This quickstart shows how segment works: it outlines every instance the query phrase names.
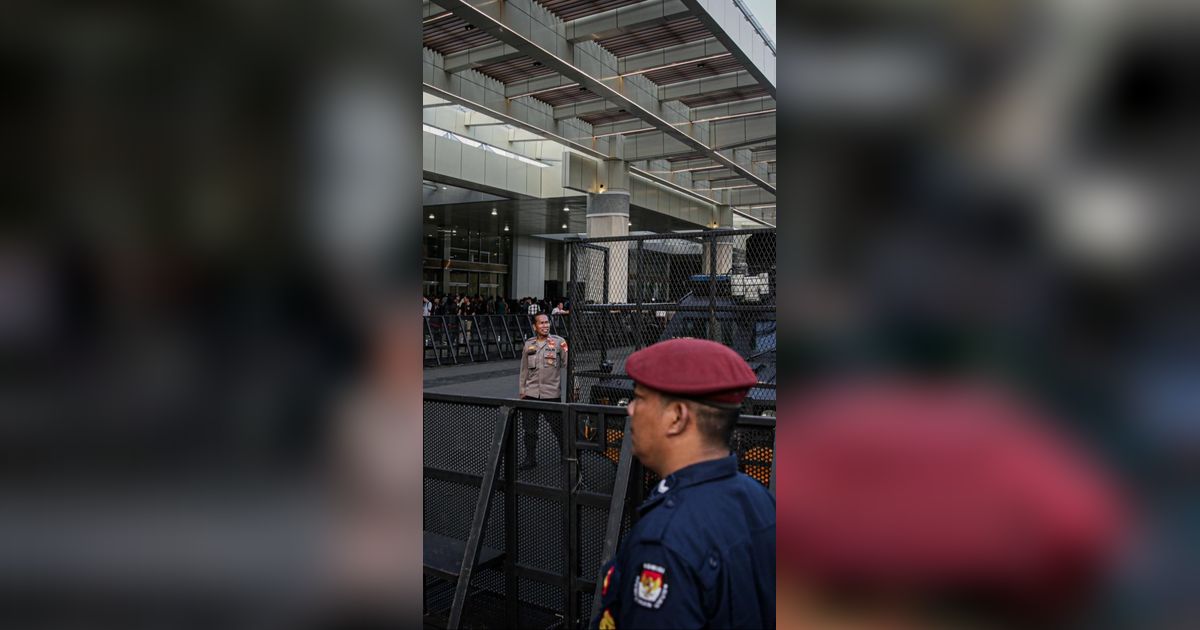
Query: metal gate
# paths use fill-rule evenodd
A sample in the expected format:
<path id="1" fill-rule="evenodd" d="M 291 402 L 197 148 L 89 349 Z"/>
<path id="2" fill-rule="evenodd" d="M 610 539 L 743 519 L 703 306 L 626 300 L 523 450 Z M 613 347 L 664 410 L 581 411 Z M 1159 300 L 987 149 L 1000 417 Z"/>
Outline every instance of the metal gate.
<path id="1" fill-rule="evenodd" d="M 599 569 L 632 525 L 636 506 L 658 480 L 653 474 L 643 470 L 631 453 L 625 408 L 620 407 L 424 394 L 423 519 L 427 539 L 478 540 L 492 561 L 469 572 L 462 628 L 580 628 L 592 617 Z M 742 416 L 735 430 L 732 445 L 743 471 L 767 485 L 773 479 L 774 418 Z M 426 567 L 424 606 L 427 626 L 444 626 L 449 619 L 456 585 Z M 487 518 L 478 532 L 470 531 L 481 487 L 488 486 L 488 454 L 499 447 L 500 454 Z M 517 471 L 516 463 L 524 446 L 526 425 L 535 430 L 538 468 Z M 501 408 L 511 408 L 507 433 L 497 445 Z M 565 439 L 558 441 L 555 426 Z"/>
<path id="2" fill-rule="evenodd" d="M 759 374 L 759 384 L 752 390 L 743 411 L 749 414 L 774 413 L 776 324 L 775 290 L 776 232 L 772 228 L 611 237 L 569 241 L 571 318 L 569 324 L 572 358 L 568 365 L 569 390 L 580 403 L 618 404 L 633 391 L 624 371 L 624 361 L 635 351 L 665 338 L 694 337 L 718 341 L 738 351 Z"/>

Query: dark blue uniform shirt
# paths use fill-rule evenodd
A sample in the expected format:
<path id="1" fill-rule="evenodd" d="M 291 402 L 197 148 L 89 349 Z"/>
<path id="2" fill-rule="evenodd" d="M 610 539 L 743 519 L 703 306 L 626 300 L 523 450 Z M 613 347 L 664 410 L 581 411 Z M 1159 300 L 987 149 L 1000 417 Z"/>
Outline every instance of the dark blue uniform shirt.
<path id="1" fill-rule="evenodd" d="M 602 604 L 600 615 L 592 621 L 592 628 L 611 629 L 696 628 L 775 628 L 775 499 L 761 484 L 738 471 L 736 457 L 732 456 L 691 465 L 668 476 L 639 508 L 640 519 L 620 546 L 615 558 L 601 568 Z"/>

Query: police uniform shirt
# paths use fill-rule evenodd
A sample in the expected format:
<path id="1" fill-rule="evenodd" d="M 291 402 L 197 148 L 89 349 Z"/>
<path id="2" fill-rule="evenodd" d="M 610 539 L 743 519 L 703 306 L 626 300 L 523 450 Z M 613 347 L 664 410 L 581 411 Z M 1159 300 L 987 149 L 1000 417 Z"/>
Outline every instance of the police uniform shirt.
<path id="1" fill-rule="evenodd" d="M 536 336 L 525 340 L 523 347 L 523 358 L 520 369 L 519 388 L 519 396 L 554 399 L 560 398 L 560 369 L 566 365 L 568 349 L 566 341 L 557 335 L 549 335 L 545 341 L 539 341 Z"/>
<path id="2" fill-rule="evenodd" d="M 667 476 L 639 508 L 640 518 L 616 554 L 601 570 L 601 610 L 590 626 L 602 630 L 672 628 L 775 628 L 775 499 L 761 484 L 738 471 L 736 457 L 730 457 L 698 463 Z"/>

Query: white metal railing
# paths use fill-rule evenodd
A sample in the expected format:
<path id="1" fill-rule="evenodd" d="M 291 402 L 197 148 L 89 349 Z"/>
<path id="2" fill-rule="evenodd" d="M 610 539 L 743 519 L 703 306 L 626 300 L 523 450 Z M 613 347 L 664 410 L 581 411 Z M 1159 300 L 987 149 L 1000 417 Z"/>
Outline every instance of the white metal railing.
<path id="1" fill-rule="evenodd" d="M 777 54 L 776 48 L 772 39 L 755 17 L 749 8 L 740 0 L 733 0 L 734 4 L 738 7 L 762 38 L 773 54 Z"/>

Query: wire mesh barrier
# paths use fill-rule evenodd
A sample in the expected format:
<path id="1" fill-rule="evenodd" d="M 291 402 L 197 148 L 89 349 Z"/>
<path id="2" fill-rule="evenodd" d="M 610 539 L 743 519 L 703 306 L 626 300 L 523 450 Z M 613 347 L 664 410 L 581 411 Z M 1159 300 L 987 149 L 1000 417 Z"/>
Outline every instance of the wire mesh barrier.
<path id="1" fill-rule="evenodd" d="M 775 298 L 776 236 L 774 229 L 755 230 L 717 230 L 705 232 L 587 239 L 569 242 L 570 278 L 568 289 L 573 306 L 569 326 L 573 354 L 569 367 L 570 391 L 577 391 L 579 403 L 618 404 L 632 396 L 632 383 L 625 375 L 624 362 L 632 352 L 664 339 L 690 337 L 719 341 L 737 351 L 759 375 L 759 384 L 748 395 L 743 411 L 754 415 L 775 414 L 776 315 Z"/>
<path id="2" fill-rule="evenodd" d="M 524 314 L 457 316 L 433 315 L 423 317 L 422 326 L 424 362 L 427 367 L 518 358 L 523 341 L 534 336 L 533 316 Z M 569 315 L 550 315 L 550 333 L 568 339 Z"/>
<path id="3" fill-rule="evenodd" d="M 592 616 L 599 569 L 633 525 L 637 506 L 656 478 L 640 469 L 627 442 L 626 411 L 621 407 L 424 394 L 423 515 L 425 538 L 424 612 L 427 626 L 474 628 L 523 628 L 572 629 L 584 626 Z M 767 485 L 773 477 L 774 418 L 742 417 L 735 431 L 732 445 L 744 471 Z M 532 442 L 538 466 L 520 470 L 516 463 Z M 470 571 L 441 568 L 437 555 L 448 555 Z M 465 581 L 461 609 L 455 614 L 456 589 Z M 482 487 L 492 489 L 484 510 L 479 499 Z"/>

